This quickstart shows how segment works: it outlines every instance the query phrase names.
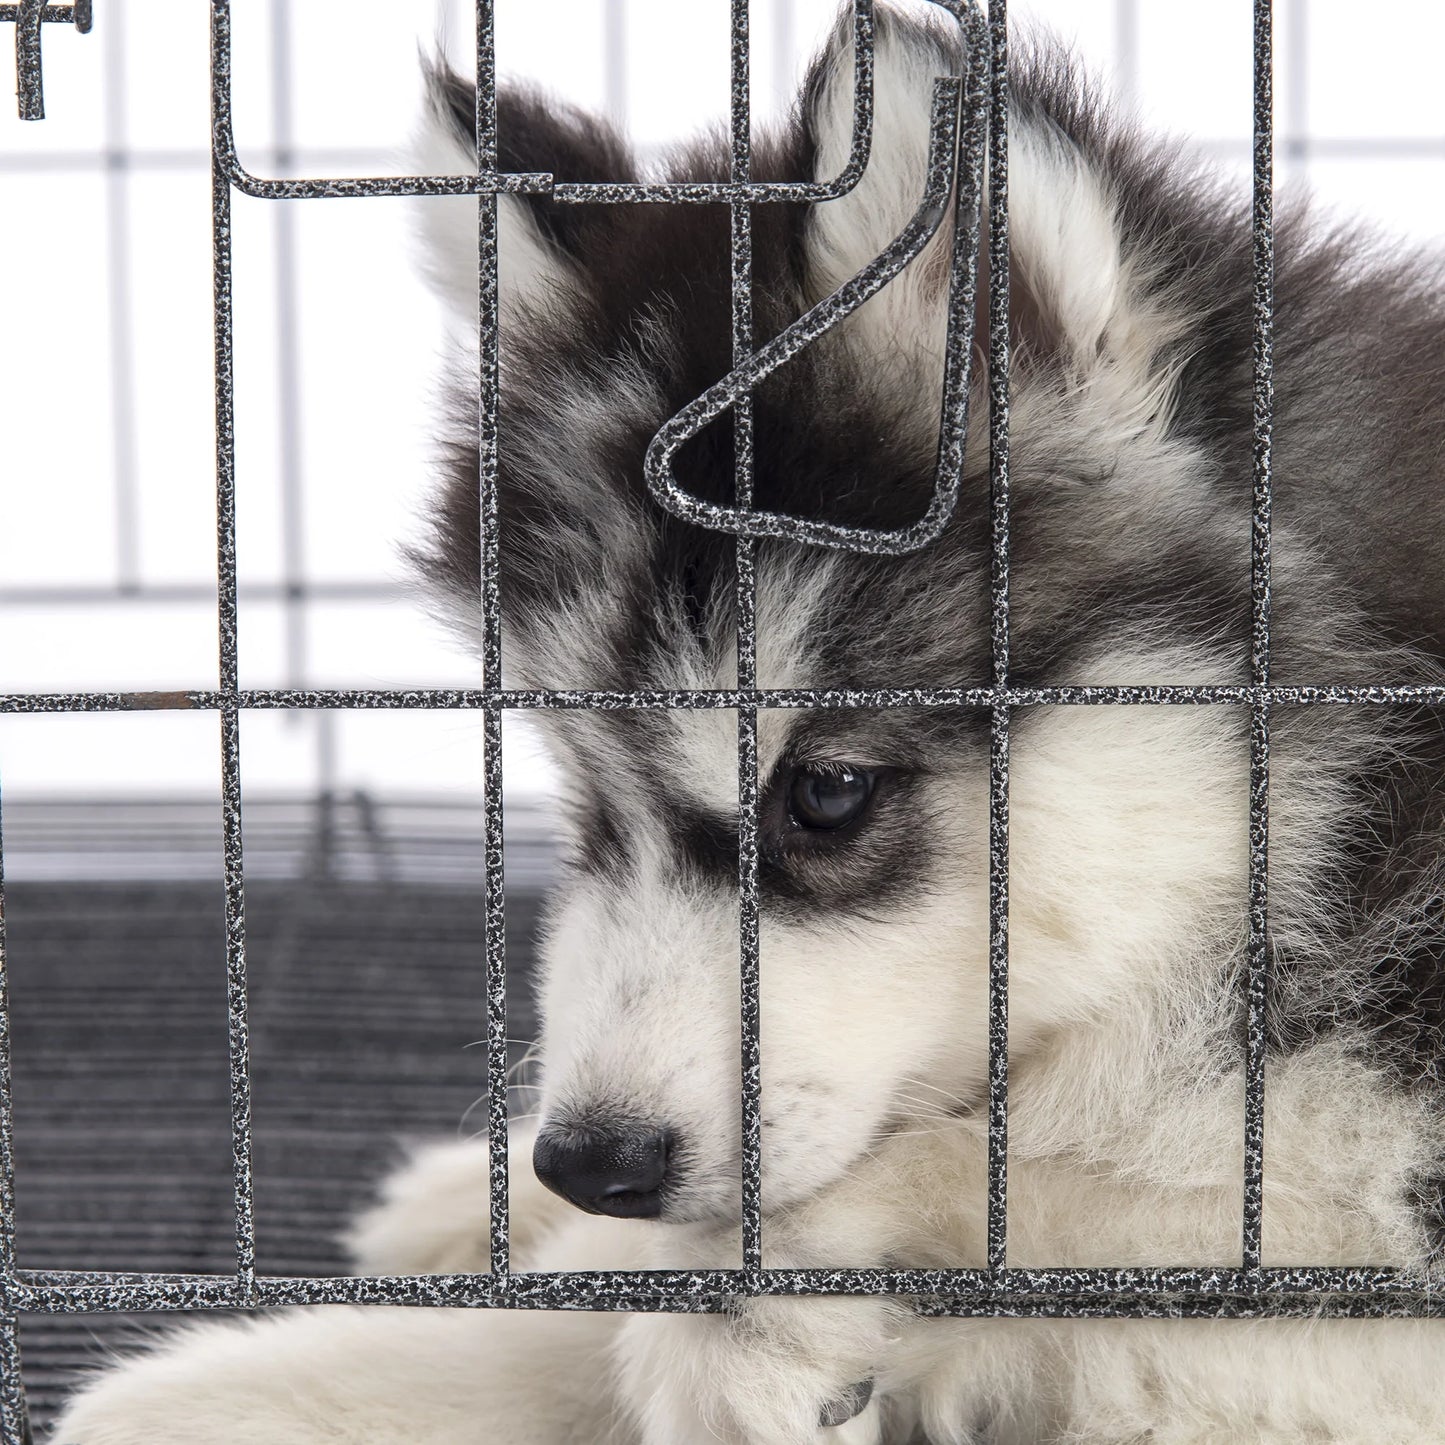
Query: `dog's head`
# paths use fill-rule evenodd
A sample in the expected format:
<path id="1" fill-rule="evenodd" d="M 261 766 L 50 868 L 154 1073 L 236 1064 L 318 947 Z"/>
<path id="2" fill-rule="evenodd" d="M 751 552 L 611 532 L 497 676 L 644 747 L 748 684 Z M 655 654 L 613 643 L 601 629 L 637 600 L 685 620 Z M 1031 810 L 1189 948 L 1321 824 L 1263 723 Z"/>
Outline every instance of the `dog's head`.
<path id="1" fill-rule="evenodd" d="M 1047 56 L 1018 70 L 1011 132 L 1013 592 L 1013 682 L 1247 681 L 1247 514 L 1208 495 L 1221 448 L 1247 447 L 1248 316 L 1187 315 L 1180 278 L 1217 266 L 1247 287 L 1247 235 L 1235 204 L 1201 240 L 1209 193 L 1175 214 L 1169 162 L 1115 138 L 1067 65 Z M 722 204 L 565 205 L 505 195 L 500 201 L 500 541 L 505 684 L 556 689 L 727 688 L 736 682 L 736 542 L 666 515 L 648 499 L 642 459 L 659 426 L 731 369 L 730 216 Z M 764 710 L 759 720 L 764 1204 L 782 1205 L 816 1191 L 900 1119 L 970 1111 L 986 1087 L 989 719 L 986 709 Z M 732 711 L 630 711 L 537 713 L 553 754 L 572 848 L 544 950 L 545 1102 L 540 1171 L 584 1208 L 687 1220 L 736 1212 L 739 1162 L 738 730 Z M 1236 940 L 1245 856 L 1243 727 L 1212 709 L 1038 709 L 1016 728 L 1013 782 L 1014 1055 L 1111 1010 L 1182 938 L 1223 955 Z M 755 505 L 774 512 L 891 529 L 923 515 L 935 482 L 950 225 L 899 279 L 767 381 L 753 400 Z M 979 351 L 961 503 L 940 541 L 913 556 L 869 557 L 775 541 L 757 548 L 758 683 L 764 687 L 974 686 L 990 683 L 988 449 Z M 903 230 L 923 195 L 932 79 L 962 70 L 954 32 L 884 10 L 878 17 L 872 155 L 860 185 L 826 204 L 761 204 L 752 209 L 755 333 L 764 341 L 863 267 Z M 479 543 L 475 412 L 476 202 L 422 201 L 427 266 L 463 334 L 447 472 L 427 571 L 475 638 Z M 522 89 L 499 96 L 500 167 L 578 181 L 634 181 L 645 169 L 606 125 Z M 852 59 L 845 26 L 811 70 L 790 124 L 754 144 L 754 180 L 830 180 L 844 165 L 852 126 Z M 421 170 L 473 169 L 473 87 L 441 69 L 431 74 Z M 677 476 L 699 498 L 733 501 L 735 432 L 727 414 L 679 452 Z M 717 139 L 692 145 L 645 174 L 726 180 L 727 148 Z M 1206 335 L 1218 378 L 1178 385 Z"/>

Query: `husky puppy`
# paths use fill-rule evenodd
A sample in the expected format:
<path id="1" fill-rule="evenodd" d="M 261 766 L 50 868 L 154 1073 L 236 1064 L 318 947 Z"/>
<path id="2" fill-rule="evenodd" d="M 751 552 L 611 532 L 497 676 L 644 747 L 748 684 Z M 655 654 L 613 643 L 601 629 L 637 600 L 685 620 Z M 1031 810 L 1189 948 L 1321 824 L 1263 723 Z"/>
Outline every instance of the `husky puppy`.
<path id="1" fill-rule="evenodd" d="M 59 1427 L 65 1445 L 641 1445 L 961 1442 L 1437 1442 L 1445 1437 L 1445 1328 L 1426 1321 L 926 1320 L 895 1300 L 768 1298 L 716 1317 L 339 1308 L 193 1330 L 92 1384 Z M 1013 682 L 1020 684 L 1246 683 L 1250 680 L 1251 256 L 1247 198 L 1119 120 L 1054 47 L 1015 61 L 1011 128 Z M 1241 1238 L 1243 965 L 1247 891 L 1248 716 L 1231 706 L 1031 706 L 1015 712 L 1012 768 L 1010 1262 L 1021 1266 L 1238 1265 Z M 767 711 L 760 718 L 764 1262 L 778 1266 L 977 1266 L 985 1262 L 987 715 L 962 709 Z M 522 1268 L 732 1266 L 739 1257 L 736 721 L 730 712 L 539 713 L 559 771 L 571 850 L 544 947 L 545 1086 L 540 1130 L 512 1158 L 515 1257 Z M 729 219 L 722 205 L 565 206 L 507 196 L 501 207 L 501 542 L 506 682 L 523 687 L 728 688 L 736 682 L 734 543 L 661 513 L 642 485 L 642 455 L 660 424 L 730 369 Z M 1266 1264 L 1431 1266 L 1441 1239 L 1445 735 L 1430 708 L 1279 706 L 1272 713 L 1270 1010 L 1263 1245 Z M 1437 266 L 1288 211 L 1277 228 L 1274 682 L 1288 684 L 1433 682 L 1445 653 L 1445 422 L 1436 414 L 1445 354 Z M 890 528 L 920 517 L 934 482 L 948 242 L 938 239 L 898 280 L 764 384 L 755 401 L 757 507 Z M 935 546 L 894 559 L 768 541 L 757 548 L 759 679 L 763 687 L 969 685 L 989 682 L 986 400 L 977 389 L 960 507 Z M 878 18 L 873 156 L 857 189 L 830 203 L 758 205 L 753 215 L 757 335 L 765 339 L 860 270 L 903 229 L 923 193 L 931 79 L 961 67 L 948 29 L 885 11 Z M 464 335 L 427 576 L 475 637 L 479 538 L 474 421 L 475 204 L 420 202 L 431 273 Z M 355 1230 L 358 1268 L 368 1273 L 485 1269 L 486 1150 L 468 1143 L 422 1153 Z M 624 139 L 596 120 L 514 89 L 499 97 L 501 167 L 586 182 L 642 176 Z M 842 30 L 812 69 L 791 124 L 755 147 L 755 179 L 831 179 L 849 150 L 852 56 Z M 435 69 L 418 170 L 472 169 L 472 86 Z M 678 475 L 701 498 L 731 500 L 732 430 L 726 416 L 680 453 Z M 670 177 L 725 178 L 727 147 L 711 139 L 667 161 Z"/>

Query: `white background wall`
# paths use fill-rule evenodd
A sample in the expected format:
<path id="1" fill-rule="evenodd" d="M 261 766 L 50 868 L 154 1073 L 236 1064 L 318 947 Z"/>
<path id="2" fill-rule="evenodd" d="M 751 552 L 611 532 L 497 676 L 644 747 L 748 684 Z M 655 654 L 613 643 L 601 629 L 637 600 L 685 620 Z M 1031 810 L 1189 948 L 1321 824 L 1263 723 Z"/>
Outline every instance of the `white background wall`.
<path id="1" fill-rule="evenodd" d="M 0 630 L 0 691 L 211 687 L 215 682 L 213 458 L 206 4 L 97 0 L 93 34 L 44 27 L 46 121 L 27 125 L 0 104 Z M 398 543 L 412 534 L 428 479 L 429 403 L 441 328 L 433 303 L 408 272 L 405 204 L 391 199 L 280 204 L 234 197 L 238 488 L 243 685 L 444 686 L 476 682 L 474 667 L 405 595 Z M 1432 240 L 1445 234 L 1445 106 L 1434 70 L 1445 45 L 1445 9 L 1417 2 L 1367 8 L 1341 0 L 1277 0 L 1279 176 L 1312 185 L 1332 207 L 1370 215 L 1396 235 Z M 236 0 L 234 76 L 238 138 L 245 163 L 263 175 L 390 172 L 416 113 L 416 48 L 447 28 L 459 56 L 471 46 L 468 4 Z M 728 53 L 726 0 L 498 0 L 499 68 L 624 117 L 640 141 L 655 145 L 726 114 Z M 1189 136 L 1244 176 L 1250 120 L 1249 1 L 1015 0 L 1018 23 L 1045 22 L 1070 38 L 1154 124 Z M 477 720 L 460 714 L 248 715 L 242 741 L 248 788 L 311 791 L 321 769 L 336 786 L 464 796 L 476 793 L 480 754 Z M 8 794 L 216 793 L 216 719 L 151 715 L 0 718 L 0 776 Z M 835 10 L 833 0 L 756 0 L 753 85 L 760 114 L 778 107 Z M 292 577 L 329 586 L 392 585 L 389 599 L 315 601 L 300 615 L 266 592 Z M 59 594 L 123 583 L 175 593 L 170 603 L 61 600 Z M 525 754 L 524 724 L 510 728 L 514 785 L 540 787 L 545 775 Z M 287 540 L 287 477 L 302 496 Z"/>

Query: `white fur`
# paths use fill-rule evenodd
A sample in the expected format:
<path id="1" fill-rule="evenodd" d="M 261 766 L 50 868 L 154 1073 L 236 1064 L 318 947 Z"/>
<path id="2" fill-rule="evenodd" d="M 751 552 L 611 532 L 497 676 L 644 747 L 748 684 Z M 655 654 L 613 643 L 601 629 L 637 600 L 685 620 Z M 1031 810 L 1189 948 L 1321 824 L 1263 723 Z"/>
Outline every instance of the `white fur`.
<path id="1" fill-rule="evenodd" d="M 873 1445 L 920 1420 L 940 1445 L 968 1445 L 975 1427 L 990 1422 L 1003 1445 L 1043 1442 L 1350 1442 L 1354 1445 L 1420 1445 L 1440 1439 L 1438 1327 L 1418 1322 L 1273 1321 L 1258 1323 L 920 1320 L 881 1300 L 764 1300 L 739 1319 L 337 1308 L 297 1311 L 256 1324 L 197 1327 L 100 1381 L 76 1402 L 54 1438 L 66 1445 L 386 1445 L 404 1439 L 435 1445 L 666 1445 L 697 1439 L 747 1445 Z M 982 1263 L 985 1137 L 977 1121 L 957 1121 L 948 1130 L 891 1140 L 837 1187 L 771 1224 L 770 1264 L 819 1264 L 906 1257 L 912 1264 Z M 1011 1221 L 1016 1263 L 1115 1263 L 1136 1259 L 1230 1259 L 1237 1235 L 1237 1176 L 1114 1182 L 1095 1162 L 1061 1156 L 1014 1163 Z M 1351 1237 L 1329 1242 L 1333 1209 L 1309 1226 L 1309 1180 L 1290 1177 L 1296 1145 L 1316 1175 L 1337 1121 L 1273 1104 L 1269 1124 L 1278 1154 L 1266 1216 L 1293 1218 L 1300 1235 L 1273 1259 L 1355 1260 L 1396 1243 L 1356 1217 Z M 728 1263 L 737 1240 L 573 1217 L 520 1260 L 533 1268 L 570 1269 Z M 401 1242 L 414 1230 L 439 1243 L 426 1196 L 447 1194 L 469 1173 L 474 1199 L 486 1198 L 486 1149 L 475 1143 L 453 1158 L 421 1161 L 384 1232 Z M 817 1399 L 875 1375 L 878 1401 L 842 1430 L 816 1429 Z M 485 1218 L 459 1222 L 449 1248 L 427 1255 L 438 1272 L 474 1263 Z M 366 1271 L 413 1271 L 419 1260 L 405 1248 L 358 1261 Z M 1197 1235 L 1201 1199 L 1211 1201 L 1214 1223 Z"/>
<path id="2" fill-rule="evenodd" d="M 475 196 L 426 196 L 410 201 L 419 242 L 417 255 L 419 268 L 445 305 L 449 315 L 465 335 L 475 336 L 478 312 L 479 201 Z M 543 308 L 563 307 L 576 292 L 576 278 L 545 242 L 521 199 L 503 194 L 497 200 L 499 301 L 506 321 L 508 312 L 524 307 Z M 476 175 L 475 152 L 460 143 L 447 118 L 437 111 L 435 98 L 428 93 L 423 116 L 407 157 L 408 173 L 423 176 Z"/>
<path id="3" fill-rule="evenodd" d="M 78 1401 L 57 1438 L 69 1445 L 381 1445 L 399 1438 L 430 1442 L 645 1445 L 716 1439 L 734 1445 L 875 1445 L 915 1419 L 946 1445 L 991 1418 L 1001 1442 L 1422 1442 L 1441 1438 L 1437 1332 L 1430 1324 L 1394 1322 L 1144 1323 L 927 1321 L 880 1300 L 762 1300 L 737 1317 L 587 1316 L 335 1309 L 297 1313 L 256 1325 L 199 1328 L 101 1381 Z M 1015 1265 L 1234 1264 L 1239 1252 L 1242 1090 L 1238 1074 L 1211 1068 L 1215 972 L 1228 951 L 1226 898 L 1243 886 L 1242 745 L 1220 709 L 1053 709 L 1015 761 L 1010 1250 Z M 835 932 L 822 947 L 798 930 L 764 929 L 766 1263 L 771 1265 L 982 1264 L 986 1136 L 980 1113 L 952 1106 L 978 1097 L 984 1071 L 985 909 L 979 829 L 947 857 L 971 862 L 908 922 Z M 549 1108 L 621 1090 L 641 1108 L 665 1107 L 715 1169 L 692 1198 L 702 1216 L 726 1209 L 736 1190 L 736 1114 L 719 1106 L 735 1079 L 735 925 L 727 900 L 668 887 L 660 849 L 635 899 L 578 892 L 548 942 Z M 1432 1143 L 1418 1104 L 1325 1042 L 1275 1067 L 1268 1092 L 1265 1250 L 1267 1263 L 1416 1263 L 1417 1239 L 1398 1190 Z M 486 1147 L 467 1143 L 423 1152 L 352 1235 L 364 1272 L 453 1271 L 486 1267 Z M 583 1219 L 540 1190 L 527 1167 L 525 1135 L 512 1155 L 519 1268 L 727 1266 L 737 1259 L 736 1231 L 709 1224 L 650 1226 Z M 877 1402 L 837 1432 L 816 1429 L 818 1404 L 861 1378 L 877 1378 Z M 1335 797 L 1319 786 L 1281 826 L 1328 830 Z M 866 1153 L 857 1150 L 887 1112 L 910 1122 Z M 982 817 L 982 777 L 951 799 L 963 817 Z M 1171 676 L 1208 672 L 1211 660 L 1179 654 Z M 1145 660 L 1114 656 L 1114 677 L 1130 681 Z M 878 977 L 888 978 L 888 1016 L 876 1011 Z M 769 754 L 787 725 L 774 719 Z"/>
<path id="4" fill-rule="evenodd" d="M 869 161 L 860 182 L 843 196 L 816 206 L 810 214 L 808 256 L 811 286 L 817 300 L 846 283 L 894 240 L 924 198 L 933 79 L 958 72 L 957 47 L 943 29 L 930 33 L 931 44 L 904 43 L 896 23 L 886 12 L 880 13 L 874 51 L 874 118 Z M 855 314 L 848 325 L 876 351 L 907 353 L 922 337 L 940 348 L 951 227 L 945 224 L 918 259 Z M 850 151 L 853 126 L 853 54 L 851 42 L 834 46 L 828 83 L 818 109 L 818 148 L 814 179 L 829 182 L 842 171 Z M 904 32 L 915 41 L 921 32 Z"/>
<path id="5" fill-rule="evenodd" d="M 1176 333 L 1178 321 L 1144 302 L 1142 280 L 1121 251 L 1114 198 L 1102 178 L 1047 123 L 1015 119 L 1009 129 L 1009 235 L 1012 272 L 1040 306 L 1049 335 L 1067 350 L 1075 384 L 1106 390 L 1110 406 L 1158 411 L 1168 380 L 1155 369 L 1159 351 Z M 816 206 L 809 219 L 810 288 L 818 298 L 840 287 L 890 243 L 922 200 L 926 178 L 932 81 L 960 69 L 958 39 L 949 26 L 903 25 L 887 10 L 880 13 L 874 60 L 874 122 L 869 163 L 859 184 L 842 197 Z M 839 329 L 870 357 L 887 357 L 901 373 L 895 378 L 900 394 L 936 395 L 941 370 L 952 223 L 945 224 L 917 259 Z M 851 143 L 853 96 L 852 44 L 837 46 L 819 110 L 819 148 L 814 179 L 829 180 L 842 169 Z"/>

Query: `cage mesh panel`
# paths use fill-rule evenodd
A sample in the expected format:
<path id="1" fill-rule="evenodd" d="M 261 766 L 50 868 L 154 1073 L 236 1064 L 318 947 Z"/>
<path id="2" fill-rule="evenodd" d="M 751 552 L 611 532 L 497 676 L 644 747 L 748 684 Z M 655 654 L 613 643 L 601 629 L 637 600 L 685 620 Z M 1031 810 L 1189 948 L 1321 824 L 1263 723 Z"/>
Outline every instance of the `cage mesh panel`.
<path id="1" fill-rule="evenodd" d="M 1267 843 L 1270 709 L 1279 705 L 1445 705 L 1445 687 L 1274 687 L 1269 670 L 1272 389 L 1271 0 L 1254 0 L 1252 670 L 1249 685 L 1017 688 L 1009 680 L 1007 21 L 1004 0 L 994 0 L 986 20 L 968 0 L 934 0 L 960 23 L 966 73 L 935 85 L 929 188 L 910 227 L 860 276 L 764 346 L 754 350 L 751 298 L 751 206 L 828 199 L 844 194 L 863 174 L 872 135 L 872 3 L 854 0 L 855 110 L 850 158 L 834 181 L 759 184 L 751 181 L 748 4 L 732 0 L 731 168 L 727 182 L 554 183 L 549 175 L 497 173 L 492 14 L 486 0 L 477 5 L 476 176 L 273 179 L 249 174 L 237 159 L 230 119 L 230 0 L 212 0 L 212 59 L 219 687 L 209 691 L 0 695 L 0 713 L 192 709 L 216 712 L 220 731 L 224 905 L 235 1272 L 227 1274 L 18 1269 L 13 1251 L 14 1172 L 3 900 L 0 910 L 0 1441 L 18 1445 L 27 1435 L 16 1315 L 248 1307 L 333 1302 L 443 1304 L 480 1307 L 719 1311 L 744 1294 L 895 1293 L 918 1297 L 925 1313 L 1065 1317 L 1439 1314 L 1425 1281 L 1374 1268 L 1263 1268 L 1260 1261 L 1266 991 L 1269 971 Z M 491 1276 L 366 1279 L 257 1274 L 253 1192 L 251 1084 L 239 741 L 244 709 L 476 708 L 484 713 L 484 890 L 489 1130 L 499 1146 L 506 1141 L 506 994 L 501 719 L 507 709 L 727 709 L 738 716 L 740 972 L 742 986 L 743 1252 L 737 1270 L 511 1274 L 507 1244 L 505 1148 L 491 1156 Z M 1007 1257 L 1008 781 L 1010 717 L 1017 708 L 1053 706 L 1242 706 L 1250 711 L 1249 871 L 1242 1250 L 1239 1269 L 1009 1269 Z M 975 1270 L 786 1270 L 762 1268 L 758 1038 L 757 715 L 761 708 L 974 707 L 990 711 L 989 1147 L 986 1266 Z M 230 194 L 233 188 L 253 197 L 292 200 L 398 195 L 476 195 L 478 204 L 480 367 L 478 394 L 483 686 L 476 689 L 240 689 L 238 665 L 232 399 Z M 660 431 L 648 453 L 647 478 L 660 502 L 681 516 L 736 535 L 739 592 L 738 687 L 712 691 L 521 691 L 502 687 L 497 542 L 497 196 L 543 194 L 563 203 L 728 203 L 732 220 L 732 372 Z M 978 206 L 985 150 L 990 178 L 989 430 L 992 537 L 992 685 L 965 689 L 758 689 L 756 675 L 754 544 L 760 535 L 864 551 L 900 553 L 936 538 L 953 510 L 961 468 L 977 279 Z M 926 244 L 948 191 L 957 193 L 937 487 L 927 516 L 896 534 L 756 512 L 752 507 L 751 388 L 885 284 Z M 685 436 L 731 409 L 738 465 L 733 507 L 713 507 L 690 496 L 669 463 Z M 0 6 L 0 22 L 15 22 L 21 113 L 41 114 L 41 25 L 89 25 L 89 6 L 22 4 Z"/>

